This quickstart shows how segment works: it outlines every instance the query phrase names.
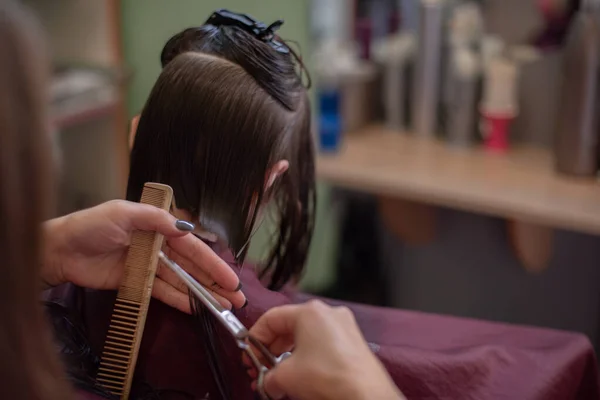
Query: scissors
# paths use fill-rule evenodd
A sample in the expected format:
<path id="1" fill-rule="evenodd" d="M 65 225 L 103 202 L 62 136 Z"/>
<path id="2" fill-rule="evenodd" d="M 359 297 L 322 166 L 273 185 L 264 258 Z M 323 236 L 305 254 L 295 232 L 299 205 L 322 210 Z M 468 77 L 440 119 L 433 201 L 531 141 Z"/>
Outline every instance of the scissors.
<path id="1" fill-rule="evenodd" d="M 264 388 L 264 381 L 266 373 L 292 354 L 290 352 L 286 352 L 279 356 L 275 356 L 258 340 L 251 336 L 248 330 L 231 311 L 223 307 L 210 293 L 206 288 L 199 283 L 181 267 L 165 255 L 163 251 L 159 251 L 159 259 L 177 275 L 186 285 L 190 290 L 203 304 L 225 327 L 233 336 L 239 348 L 247 354 L 256 369 L 258 373 L 257 382 L 257 390 L 263 400 L 271 400 Z M 268 365 L 263 364 L 250 346 L 254 346 L 264 358 Z"/>

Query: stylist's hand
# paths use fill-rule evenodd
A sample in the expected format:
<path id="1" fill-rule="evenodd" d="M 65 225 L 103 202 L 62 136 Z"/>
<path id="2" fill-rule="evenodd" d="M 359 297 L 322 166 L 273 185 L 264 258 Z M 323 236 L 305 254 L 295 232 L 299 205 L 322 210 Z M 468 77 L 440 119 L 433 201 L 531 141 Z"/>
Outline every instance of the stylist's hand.
<path id="1" fill-rule="evenodd" d="M 71 282 L 79 286 L 95 289 L 117 289 L 122 278 L 126 256 L 132 233 L 136 230 L 156 231 L 166 236 L 168 255 L 177 262 L 201 283 L 214 291 L 215 296 L 226 307 L 243 307 L 246 298 L 239 289 L 241 285 L 235 272 L 204 243 L 193 235 L 188 234 L 193 225 L 184 223 L 176 224 L 176 219 L 169 213 L 152 206 L 131 202 L 115 200 L 59 218 L 48 221 L 44 224 L 45 255 L 43 260 L 42 277 L 46 284 L 53 286 L 67 282 Z M 187 286 L 165 266 L 161 263 L 158 267 L 158 271 L 153 290 L 153 296 L 165 303 L 186 313 L 191 313 Z"/>
<path id="2" fill-rule="evenodd" d="M 286 396 L 299 400 L 307 399 L 348 400 L 361 399 L 395 400 L 404 398 L 391 379 L 382 365 L 369 348 L 360 331 L 350 310 L 344 307 L 330 307 L 319 301 L 313 301 L 302 305 L 289 305 L 272 309 L 263 315 L 250 330 L 251 335 L 265 344 L 276 355 L 293 349 L 293 354 L 266 375 L 265 389 L 272 398 L 279 399 Z"/>

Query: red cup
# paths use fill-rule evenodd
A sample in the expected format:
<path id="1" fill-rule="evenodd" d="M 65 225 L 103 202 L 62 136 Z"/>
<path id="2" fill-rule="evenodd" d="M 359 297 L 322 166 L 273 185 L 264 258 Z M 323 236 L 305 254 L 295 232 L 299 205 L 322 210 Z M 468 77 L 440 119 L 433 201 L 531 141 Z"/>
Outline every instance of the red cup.
<path id="1" fill-rule="evenodd" d="M 513 114 L 488 112 L 482 111 L 481 113 L 483 118 L 482 123 L 482 132 L 484 139 L 484 145 L 486 149 L 495 152 L 505 152 L 509 146 L 508 134 L 509 135 L 510 126 L 515 117 Z"/>

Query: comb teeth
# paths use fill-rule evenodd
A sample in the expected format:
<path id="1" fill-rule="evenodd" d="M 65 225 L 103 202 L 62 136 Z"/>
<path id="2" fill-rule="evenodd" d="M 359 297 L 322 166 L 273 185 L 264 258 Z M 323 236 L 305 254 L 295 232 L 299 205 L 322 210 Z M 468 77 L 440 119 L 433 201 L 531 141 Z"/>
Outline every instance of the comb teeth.
<path id="1" fill-rule="evenodd" d="M 151 296 L 158 260 L 158 252 L 162 246 L 163 236 L 155 232 L 137 231 L 132 236 L 131 244 L 126 258 L 124 275 L 119 288 L 102 354 L 100 365 L 97 376 L 97 381 L 113 394 L 118 395 L 123 399 L 128 398 Z M 152 183 L 147 183 L 144 188 L 140 202 L 166 210 L 170 209 L 172 198 L 172 190 L 169 186 Z"/>

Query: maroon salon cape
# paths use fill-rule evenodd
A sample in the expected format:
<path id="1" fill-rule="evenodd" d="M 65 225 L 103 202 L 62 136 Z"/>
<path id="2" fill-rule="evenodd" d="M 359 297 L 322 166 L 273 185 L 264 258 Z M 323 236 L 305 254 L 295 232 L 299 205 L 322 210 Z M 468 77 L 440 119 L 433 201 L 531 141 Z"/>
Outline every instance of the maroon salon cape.
<path id="1" fill-rule="evenodd" d="M 367 341 L 408 399 L 522 399 L 600 399 L 596 359 L 590 343 L 584 335 L 546 329 L 524 327 L 344 303 L 352 309 Z M 208 392 L 211 399 L 219 398 L 201 344 L 202 340 L 189 317 L 157 301 L 151 303 L 137 366 L 136 377 L 160 391 L 163 399 L 203 399 Z M 275 306 L 308 300 L 310 296 L 291 293 L 284 294 L 269 291 L 262 286 L 250 268 L 245 267 L 242 275 L 243 289 L 249 301 L 247 308 L 237 313 L 242 322 L 250 327 L 264 311 Z M 100 353 L 112 308 L 115 292 L 86 291 L 83 312 L 95 350 Z M 222 357 L 234 399 L 254 399 L 249 380 L 240 362 L 240 353 L 226 333 L 222 331 Z M 97 399 L 82 393 L 81 399 Z"/>

